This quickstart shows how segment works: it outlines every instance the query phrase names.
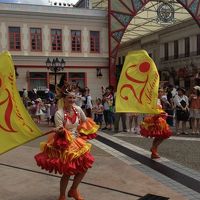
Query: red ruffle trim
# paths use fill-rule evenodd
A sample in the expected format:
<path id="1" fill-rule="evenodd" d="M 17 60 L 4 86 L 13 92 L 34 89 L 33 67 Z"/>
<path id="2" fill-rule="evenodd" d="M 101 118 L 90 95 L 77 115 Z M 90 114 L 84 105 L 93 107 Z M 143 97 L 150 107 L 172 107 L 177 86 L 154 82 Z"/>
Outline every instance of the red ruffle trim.
<path id="1" fill-rule="evenodd" d="M 145 118 L 143 123 L 140 126 L 140 132 L 142 136 L 147 137 L 151 137 L 164 138 L 164 139 L 168 138 L 172 135 L 172 131 L 170 130 L 169 126 L 166 121 L 166 115 L 162 115 L 162 114 L 160 115 L 155 115 L 151 117 L 147 117 Z"/>
<path id="2" fill-rule="evenodd" d="M 35 158 L 36 161 L 38 166 L 42 167 L 41 168 L 46 170 L 50 172 L 50 173 L 54 172 L 56 175 L 56 173 L 70 175 L 74 175 L 76 174 L 85 172 L 88 168 L 91 168 L 94 161 L 94 157 L 88 152 L 85 153 L 85 154 L 78 158 L 73 160 L 70 162 L 66 161 L 64 164 L 63 161 L 61 159 L 57 158 L 49 158 L 47 154 L 43 152 L 36 155 Z"/>
<path id="3" fill-rule="evenodd" d="M 170 137 L 172 135 L 172 131 L 171 130 L 167 130 L 163 131 L 155 130 L 152 131 L 142 128 L 140 130 L 141 135 L 145 137 L 154 137 L 161 138 L 165 139 Z"/>
<path id="4" fill-rule="evenodd" d="M 91 140 L 97 137 L 97 134 L 96 133 L 87 135 L 80 133 L 79 133 L 81 137 L 82 137 L 87 140 Z"/>

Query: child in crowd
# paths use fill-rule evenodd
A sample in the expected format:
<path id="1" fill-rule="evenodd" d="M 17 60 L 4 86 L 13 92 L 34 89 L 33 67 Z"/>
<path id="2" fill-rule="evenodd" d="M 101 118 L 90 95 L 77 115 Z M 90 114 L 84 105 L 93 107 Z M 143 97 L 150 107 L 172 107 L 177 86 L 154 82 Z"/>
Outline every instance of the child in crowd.
<path id="1" fill-rule="evenodd" d="M 42 102 L 41 98 L 37 98 L 35 101 L 36 105 L 36 111 L 35 116 L 36 114 L 37 123 L 41 123 L 41 116 L 44 114 L 42 110 L 43 106 L 43 102 Z"/>
<path id="2" fill-rule="evenodd" d="M 57 109 L 56 105 L 54 101 L 50 101 L 52 102 L 49 104 L 51 104 L 50 109 L 50 119 L 51 125 L 55 125 L 54 116 Z"/>
<path id="3" fill-rule="evenodd" d="M 94 120 L 99 126 L 100 124 L 100 128 L 101 128 L 103 120 L 103 114 L 104 108 L 102 104 L 102 100 L 99 98 L 97 98 L 96 103 L 96 104 L 93 109 L 94 115 Z"/>
<path id="4" fill-rule="evenodd" d="M 114 97 L 112 90 L 112 88 L 111 87 L 107 87 L 105 93 L 104 92 L 102 101 L 104 108 L 104 113 L 103 111 L 105 123 L 107 125 L 101 130 L 112 130 L 112 127 L 114 123 L 113 111 Z"/>

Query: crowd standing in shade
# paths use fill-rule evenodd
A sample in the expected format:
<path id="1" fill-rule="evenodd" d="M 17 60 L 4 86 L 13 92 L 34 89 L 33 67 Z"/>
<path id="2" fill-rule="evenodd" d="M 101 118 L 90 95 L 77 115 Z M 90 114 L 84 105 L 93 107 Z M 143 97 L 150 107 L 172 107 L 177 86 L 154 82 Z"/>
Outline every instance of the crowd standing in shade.
<path id="1" fill-rule="evenodd" d="M 109 133 L 128 132 L 136 134 L 140 134 L 140 124 L 144 118 L 146 114 L 128 113 L 115 113 L 115 101 L 116 91 L 114 94 L 114 88 L 110 86 L 100 88 L 102 95 L 93 99 L 88 87 L 83 88 L 79 87 L 77 83 L 73 83 L 76 96 L 75 104 L 82 108 L 86 116 L 94 119 L 97 124 L 99 124 L 101 129 Z M 163 91 L 160 100 L 162 108 L 168 115 L 166 119 L 168 125 L 175 128 L 173 135 L 187 134 L 191 134 L 196 135 L 200 134 L 200 86 L 198 85 L 193 86 L 191 89 L 186 91 L 185 88 L 176 86 L 176 87 L 170 84 L 163 86 Z M 37 89 L 34 89 L 28 93 L 24 87 L 22 95 L 22 99 L 26 108 L 37 123 L 41 123 L 42 119 L 46 120 L 49 125 L 55 125 L 54 118 L 55 113 L 57 109 L 57 104 L 55 94 L 47 88 L 45 91 L 45 95 L 43 99 L 37 94 Z M 66 81 L 65 80 L 66 76 L 60 79 L 63 85 Z M 122 130 L 119 129 L 122 127 Z"/>

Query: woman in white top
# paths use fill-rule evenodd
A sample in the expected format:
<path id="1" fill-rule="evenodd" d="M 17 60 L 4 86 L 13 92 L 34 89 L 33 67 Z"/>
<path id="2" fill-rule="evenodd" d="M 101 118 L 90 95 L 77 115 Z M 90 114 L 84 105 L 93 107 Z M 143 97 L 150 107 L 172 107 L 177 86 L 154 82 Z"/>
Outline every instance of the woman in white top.
<path id="1" fill-rule="evenodd" d="M 81 196 L 77 189 L 81 181 L 85 175 L 88 168 L 91 168 L 94 161 L 93 157 L 90 153 L 91 144 L 87 143 L 86 140 L 95 138 L 98 127 L 91 119 L 87 119 L 84 113 L 80 107 L 75 105 L 76 96 L 73 90 L 66 89 L 64 93 L 64 106 L 58 110 L 55 114 L 56 133 L 51 136 L 48 141 L 42 144 L 42 152 L 35 156 L 38 166 L 39 166 L 48 171 L 62 174 L 60 185 L 60 193 L 59 200 L 66 200 L 65 194 L 69 179 L 71 175 L 74 175 L 73 183 L 68 193 L 68 197 L 72 197 L 76 200 L 85 200 Z"/>
<path id="2" fill-rule="evenodd" d="M 188 121 L 189 117 L 189 103 L 188 98 L 185 94 L 185 90 L 182 88 L 178 88 L 178 93 L 174 98 L 174 103 L 176 114 L 176 133 L 177 135 L 180 134 L 180 128 L 179 130 L 180 121 L 182 121 L 182 134 L 187 134 L 185 130 L 186 130 L 186 122 Z"/>

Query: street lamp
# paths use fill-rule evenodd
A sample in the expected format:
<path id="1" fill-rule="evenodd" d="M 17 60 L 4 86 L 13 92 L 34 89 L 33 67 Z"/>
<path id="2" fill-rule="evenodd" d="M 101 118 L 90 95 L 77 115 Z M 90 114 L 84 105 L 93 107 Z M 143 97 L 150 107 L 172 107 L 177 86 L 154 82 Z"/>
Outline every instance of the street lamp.
<path id="1" fill-rule="evenodd" d="M 55 87 L 56 89 L 57 79 L 57 72 L 61 71 L 61 70 L 63 71 L 65 66 L 65 62 L 63 58 L 62 57 L 61 62 L 58 57 L 54 58 L 52 61 L 51 63 L 51 61 L 49 57 L 48 57 L 46 61 L 46 63 L 47 69 L 53 72 L 54 72 L 55 78 Z"/>
<path id="2" fill-rule="evenodd" d="M 103 75 L 102 76 L 101 69 L 102 68 L 96 68 L 97 72 L 96 74 L 97 78 L 100 78 L 101 79 Z"/>

